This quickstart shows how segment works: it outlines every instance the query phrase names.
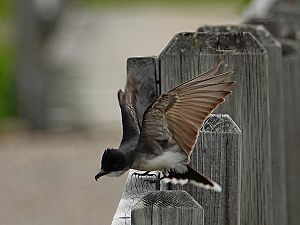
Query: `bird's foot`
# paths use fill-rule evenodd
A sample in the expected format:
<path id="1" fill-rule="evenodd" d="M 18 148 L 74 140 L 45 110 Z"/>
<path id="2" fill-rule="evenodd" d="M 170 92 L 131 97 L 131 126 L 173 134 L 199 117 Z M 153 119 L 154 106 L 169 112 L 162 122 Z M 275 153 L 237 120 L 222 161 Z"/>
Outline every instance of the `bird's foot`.
<path id="1" fill-rule="evenodd" d="M 162 177 L 160 173 L 156 174 L 158 175 L 155 174 L 157 179 L 145 179 L 144 182 L 147 182 L 152 184 L 156 184 L 157 187 L 161 186 L 160 185 L 160 181 L 164 179 L 165 178 L 167 178 L 166 174 L 162 172 Z"/>
<path id="2" fill-rule="evenodd" d="M 155 177 L 159 176 L 155 173 L 150 173 L 153 171 L 147 171 L 143 173 L 139 173 L 135 172 L 132 174 L 132 176 L 136 176 L 138 178 L 145 177 L 143 176 L 151 177 Z"/>

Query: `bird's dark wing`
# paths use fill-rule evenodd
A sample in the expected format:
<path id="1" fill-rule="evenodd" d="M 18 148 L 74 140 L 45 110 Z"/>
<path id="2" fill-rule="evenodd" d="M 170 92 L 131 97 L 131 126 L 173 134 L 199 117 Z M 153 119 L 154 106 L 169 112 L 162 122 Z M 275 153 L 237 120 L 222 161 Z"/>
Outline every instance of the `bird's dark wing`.
<path id="1" fill-rule="evenodd" d="M 137 119 L 136 103 L 138 91 L 138 84 L 136 80 L 135 80 L 133 76 L 128 76 L 125 91 L 119 90 L 118 95 L 118 99 L 121 110 L 122 117 L 123 131 L 123 136 L 120 147 L 126 143 L 131 142 L 138 139 L 139 134 L 140 132 L 138 118 Z"/>
<path id="2" fill-rule="evenodd" d="M 176 87 L 167 93 L 160 95 L 154 103 L 148 107 L 145 113 L 141 130 L 140 140 L 149 140 L 153 142 L 158 142 L 167 138 L 172 138 L 184 150 L 187 155 L 190 155 L 193 149 L 197 139 L 199 130 L 203 125 L 209 115 L 218 105 L 222 103 L 227 95 L 231 94 L 231 90 L 235 82 L 231 80 L 232 71 L 218 74 L 219 67 L 223 63 L 221 62 L 210 70 Z"/>

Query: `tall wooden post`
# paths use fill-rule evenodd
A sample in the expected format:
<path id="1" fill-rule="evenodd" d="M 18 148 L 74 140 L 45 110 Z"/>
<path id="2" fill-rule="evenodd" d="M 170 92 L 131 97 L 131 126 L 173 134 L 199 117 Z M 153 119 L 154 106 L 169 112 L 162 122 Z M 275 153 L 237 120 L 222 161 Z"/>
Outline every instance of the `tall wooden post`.
<path id="1" fill-rule="evenodd" d="M 283 75 L 284 79 L 283 84 L 284 87 L 283 92 L 285 124 L 283 131 L 285 135 L 285 139 L 287 174 L 287 189 L 288 211 L 288 225 L 297 225 L 300 220 L 300 216 L 299 212 L 300 208 L 300 179 L 298 179 L 300 175 L 300 166 L 299 162 L 300 156 L 300 107 L 300 91 L 299 87 L 300 83 L 300 51 L 299 44 L 296 44 L 294 41 L 282 40 L 283 48 Z"/>
<path id="2" fill-rule="evenodd" d="M 262 24 L 271 31 L 274 36 L 282 43 L 282 64 L 283 68 L 282 75 L 283 79 L 282 83 L 283 89 L 283 104 L 284 126 L 282 133 L 284 134 L 286 155 L 287 205 L 288 210 L 287 215 L 289 225 L 295 225 L 299 223 L 300 217 L 299 213 L 300 205 L 299 179 L 295 179 L 295 177 L 299 177 L 300 171 L 298 160 L 300 156 L 299 153 L 300 140 L 299 138 L 300 132 L 299 128 L 300 120 L 298 115 L 300 114 L 300 94 L 298 86 L 300 79 L 299 73 L 300 53 L 300 41 L 299 37 L 300 31 L 300 6 L 299 1 L 278 1 L 278 4 L 270 5 L 270 10 L 265 14 L 263 18 L 258 18 L 261 16 L 254 10 L 251 17 L 247 18 L 246 22 L 254 24 Z"/>
<path id="3" fill-rule="evenodd" d="M 138 118 L 141 123 L 143 117 L 143 113 L 156 96 L 157 90 L 156 86 L 157 82 L 156 63 L 156 57 L 133 57 L 127 59 L 127 79 L 133 77 L 137 82 L 137 88 L 138 92 L 137 99 L 137 108 Z M 112 222 L 112 225 L 131 225 L 131 210 L 134 205 L 145 195 L 149 192 L 157 190 L 156 184 L 150 183 L 145 180 L 151 180 L 155 181 L 156 177 L 151 176 L 147 177 L 139 177 L 133 174 L 136 173 L 141 173 L 140 171 L 130 170 L 120 202 Z"/>
<path id="4" fill-rule="evenodd" d="M 272 205 L 272 192 L 270 138 L 269 128 L 270 124 L 269 109 L 269 98 L 267 65 L 267 54 L 265 49 L 251 34 L 238 32 L 232 33 L 180 33 L 175 36 L 164 50 L 159 57 L 161 84 L 161 88 L 163 92 L 171 89 L 180 83 L 189 79 L 207 70 L 217 63 L 222 58 L 228 66 L 227 70 L 235 70 L 234 78 L 238 83 L 232 94 L 227 100 L 222 108 L 223 112 L 227 113 L 231 116 L 243 133 L 242 137 L 241 152 L 241 224 L 264 225 L 269 225 L 273 224 Z"/>
<path id="5" fill-rule="evenodd" d="M 274 215 L 274 224 L 277 225 L 287 224 L 286 180 L 286 170 L 285 157 L 284 136 L 284 117 L 283 112 L 284 108 L 283 93 L 283 87 L 284 77 L 282 73 L 282 63 L 281 44 L 262 26 L 249 25 L 243 24 L 245 25 L 210 26 L 200 27 L 197 31 L 202 32 L 249 32 L 266 48 L 268 56 L 269 97 L 270 109 L 270 131 L 271 137 L 270 141 L 271 145 L 272 171 L 272 175 L 277 178 L 272 180 L 273 207 Z"/>
<path id="6" fill-rule="evenodd" d="M 138 89 L 137 102 L 136 104 L 139 122 L 142 123 L 143 115 L 145 111 L 157 95 L 157 79 L 158 81 L 156 57 L 132 57 L 127 59 L 127 78 L 133 76 L 138 83 Z"/>

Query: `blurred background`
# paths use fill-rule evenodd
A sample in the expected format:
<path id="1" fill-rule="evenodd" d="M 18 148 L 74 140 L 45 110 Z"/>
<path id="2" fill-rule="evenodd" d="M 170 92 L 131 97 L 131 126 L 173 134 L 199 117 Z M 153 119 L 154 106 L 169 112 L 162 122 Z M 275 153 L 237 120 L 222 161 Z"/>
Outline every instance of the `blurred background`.
<path id="1" fill-rule="evenodd" d="M 119 89 L 124 87 L 126 75 L 126 58 L 133 56 L 143 56 L 158 55 L 176 33 L 184 31 L 194 31 L 201 25 L 239 23 L 242 11 L 249 0 L 171 0 L 167 1 L 127 0 L 1 0 L 0 5 L 0 224 L 10 225 L 85 224 L 105 225 L 110 224 L 119 201 L 126 175 L 119 178 L 103 178 L 98 182 L 94 182 L 94 176 L 99 166 L 99 158 L 106 147 L 117 147 L 121 137 L 121 121 L 116 94 Z"/>

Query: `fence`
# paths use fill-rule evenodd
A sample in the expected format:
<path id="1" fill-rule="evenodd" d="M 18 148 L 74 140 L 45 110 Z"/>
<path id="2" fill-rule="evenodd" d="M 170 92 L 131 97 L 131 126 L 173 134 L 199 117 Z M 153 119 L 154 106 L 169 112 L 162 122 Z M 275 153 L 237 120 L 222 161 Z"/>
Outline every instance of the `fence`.
<path id="1" fill-rule="evenodd" d="M 165 185 L 161 183 L 160 187 L 143 181 L 154 177 L 136 178 L 130 171 L 123 194 L 112 224 L 162 224 L 251 225 L 297 225 L 300 218 L 299 168 L 300 124 L 300 76 L 299 72 L 300 62 L 299 42 L 300 26 L 300 3 L 296 1 L 262 1 L 256 1 L 249 10 L 244 24 L 231 26 L 209 26 L 201 27 L 195 32 L 176 34 L 167 46 L 158 57 L 140 57 L 128 59 L 128 74 L 137 78 L 140 82 L 140 95 L 137 101 L 140 120 L 146 107 L 158 93 L 162 93 L 191 78 L 209 69 L 221 59 L 235 72 L 235 79 L 238 83 L 231 97 L 218 109 L 217 114 L 211 115 L 205 124 L 199 137 L 192 158 L 193 167 L 219 183 L 223 188 L 222 193 L 208 192 L 192 186 Z"/>

